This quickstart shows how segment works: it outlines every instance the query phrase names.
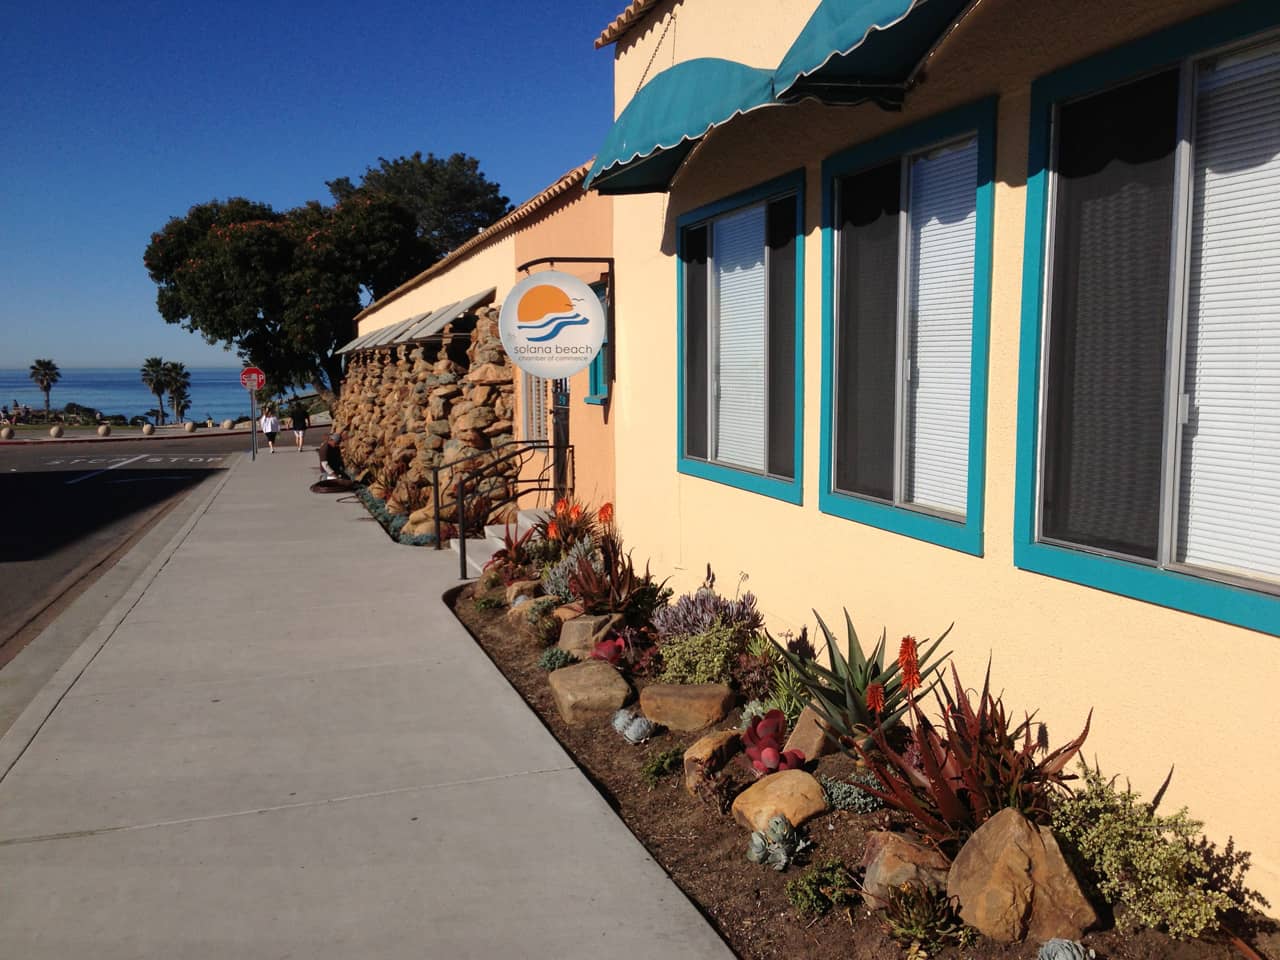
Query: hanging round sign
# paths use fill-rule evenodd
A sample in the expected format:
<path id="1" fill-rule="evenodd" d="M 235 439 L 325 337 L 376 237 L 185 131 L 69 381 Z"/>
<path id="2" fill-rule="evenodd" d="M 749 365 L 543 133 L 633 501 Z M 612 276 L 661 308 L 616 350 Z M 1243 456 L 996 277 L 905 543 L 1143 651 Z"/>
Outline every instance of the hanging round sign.
<path id="1" fill-rule="evenodd" d="M 586 368 L 600 352 L 606 326 L 603 306 L 598 296 L 586 283 L 571 275 L 558 271 L 543 271 L 525 278 L 515 285 L 505 299 L 499 317 L 499 331 L 504 348 L 515 364 L 526 373 L 549 379 L 566 378 Z"/>

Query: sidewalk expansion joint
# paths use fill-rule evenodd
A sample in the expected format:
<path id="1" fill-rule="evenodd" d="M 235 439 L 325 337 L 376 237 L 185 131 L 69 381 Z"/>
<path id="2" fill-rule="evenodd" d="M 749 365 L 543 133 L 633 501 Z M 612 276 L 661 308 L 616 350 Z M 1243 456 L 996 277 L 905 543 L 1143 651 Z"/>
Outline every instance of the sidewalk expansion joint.
<path id="1" fill-rule="evenodd" d="M 141 824 L 129 824 L 48 834 L 0 839 L 0 847 L 4 847 L 43 842 L 76 839 L 222 820 L 312 807 L 316 808 L 356 801 L 400 795 L 410 793 L 489 783 L 526 777 L 577 771 L 577 766 L 571 764 L 432 784 L 422 784 L 377 791 L 283 804 L 195 817 L 178 818 Z"/>

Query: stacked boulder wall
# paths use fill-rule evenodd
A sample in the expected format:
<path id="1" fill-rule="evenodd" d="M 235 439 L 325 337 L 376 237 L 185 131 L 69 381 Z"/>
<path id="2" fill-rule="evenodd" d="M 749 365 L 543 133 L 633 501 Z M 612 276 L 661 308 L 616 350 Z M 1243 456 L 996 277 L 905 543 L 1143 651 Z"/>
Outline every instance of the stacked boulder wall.
<path id="1" fill-rule="evenodd" d="M 334 416 L 335 427 L 343 433 L 343 453 L 352 474 L 367 481 L 385 480 L 407 500 L 410 516 L 404 532 L 413 535 L 434 529 L 433 470 L 440 466 L 440 512 L 447 522 L 456 519 L 455 489 L 458 476 L 477 476 L 475 487 L 467 486 L 468 516 L 474 521 L 500 519 L 520 466 L 516 459 L 491 468 L 503 451 L 495 450 L 513 439 L 515 369 L 503 349 L 498 330 L 498 308 L 494 306 L 450 323 L 439 336 L 424 342 L 362 352 L 350 360 Z"/>

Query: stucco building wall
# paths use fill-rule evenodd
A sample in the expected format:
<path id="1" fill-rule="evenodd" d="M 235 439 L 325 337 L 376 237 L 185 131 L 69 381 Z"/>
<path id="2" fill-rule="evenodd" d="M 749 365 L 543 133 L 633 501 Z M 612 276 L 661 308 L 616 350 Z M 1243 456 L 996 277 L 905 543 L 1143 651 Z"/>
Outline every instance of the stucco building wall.
<path id="1" fill-rule="evenodd" d="M 1226 4 L 1199 0 L 984 0 L 940 49 L 901 114 L 869 105 L 834 109 L 810 103 L 758 110 L 717 129 L 697 148 L 668 195 L 619 196 L 614 205 L 614 248 L 618 261 L 616 456 L 618 517 L 629 546 L 683 590 L 696 586 L 708 561 L 728 584 L 743 570 L 775 630 L 800 626 L 815 607 L 830 622 L 846 606 L 862 636 L 935 636 L 952 622 L 956 663 L 967 682 L 977 684 L 990 656 L 993 682 L 1012 712 L 1039 708 L 1055 744 L 1076 735 L 1092 707 L 1094 728 L 1083 752 L 1149 795 L 1176 765 L 1166 806 L 1189 805 L 1219 842 L 1231 835 L 1254 855 L 1251 881 L 1275 903 L 1280 901 L 1280 827 L 1272 802 L 1280 783 L 1274 757 L 1272 697 L 1280 685 L 1280 656 L 1273 636 L 1021 570 L 1013 566 L 1016 424 L 1030 98 L 1031 80 L 1062 66 Z M 822 160 L 841 150 L 963 104 L 998 97 L 986 456 L 984 556 L 973 556 L 818 512 L 819 473 L 822 252 L 821 234 Z M 677 272 L 674 224 L 680 214 L 797 169 L 805 174 L 802 506 L 677 473 Z M 616 109 L 622 110 L 652 56 L 656 70 L 695 56 L 718 55 L 760 66 L 776 64 L 814 6 L 724 0 L 661 5 L 645 27 L 628 34 L 617 50 Z M 673 10 L 677 19 L 655 56 L 665 17 Z"/>

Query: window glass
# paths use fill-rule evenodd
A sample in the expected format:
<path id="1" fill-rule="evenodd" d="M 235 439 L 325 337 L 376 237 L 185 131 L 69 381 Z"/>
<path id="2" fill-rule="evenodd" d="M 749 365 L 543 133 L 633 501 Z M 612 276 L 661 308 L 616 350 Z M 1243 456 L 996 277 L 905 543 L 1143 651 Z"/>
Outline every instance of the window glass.
<path id="1" fill-rule="evenodd" d="M 1044 537 L 1155 559 L 1159 525 L 1169 279 L 1172 229 L 1174 153 L 1177 137 L 1178 73 L 1175 69 L 1061 106 L 1059 113 L 1052 284 L 1044 434 L 1041 529 Z"/>
<path id="2" fill-rule="evenodd" d="M 689 456 L 706 460 L 708 448 L 708 229 L 704 226 L 685 229 L 683 240 L 685 303 L 684 314 L 685 372 L 685 453 Z"/>
<path id="3" fill-rule="evenodd" d="M 765 468 L 765 326 L 766 322 L 765 207 L 755 206 L 722 217 L 713 222 L 713 265 L 715 308 L 714 408 L 713 457 L 716 461 L 759 471 Z"/>
<path id="4" fill-rule="evenodd" d="M 767 214 L 768 304 L 768 473 L 787 478 L 794 477 L 795 409 L 796 243 L 796 201 L 793 196 L 769 203 Z"/>

